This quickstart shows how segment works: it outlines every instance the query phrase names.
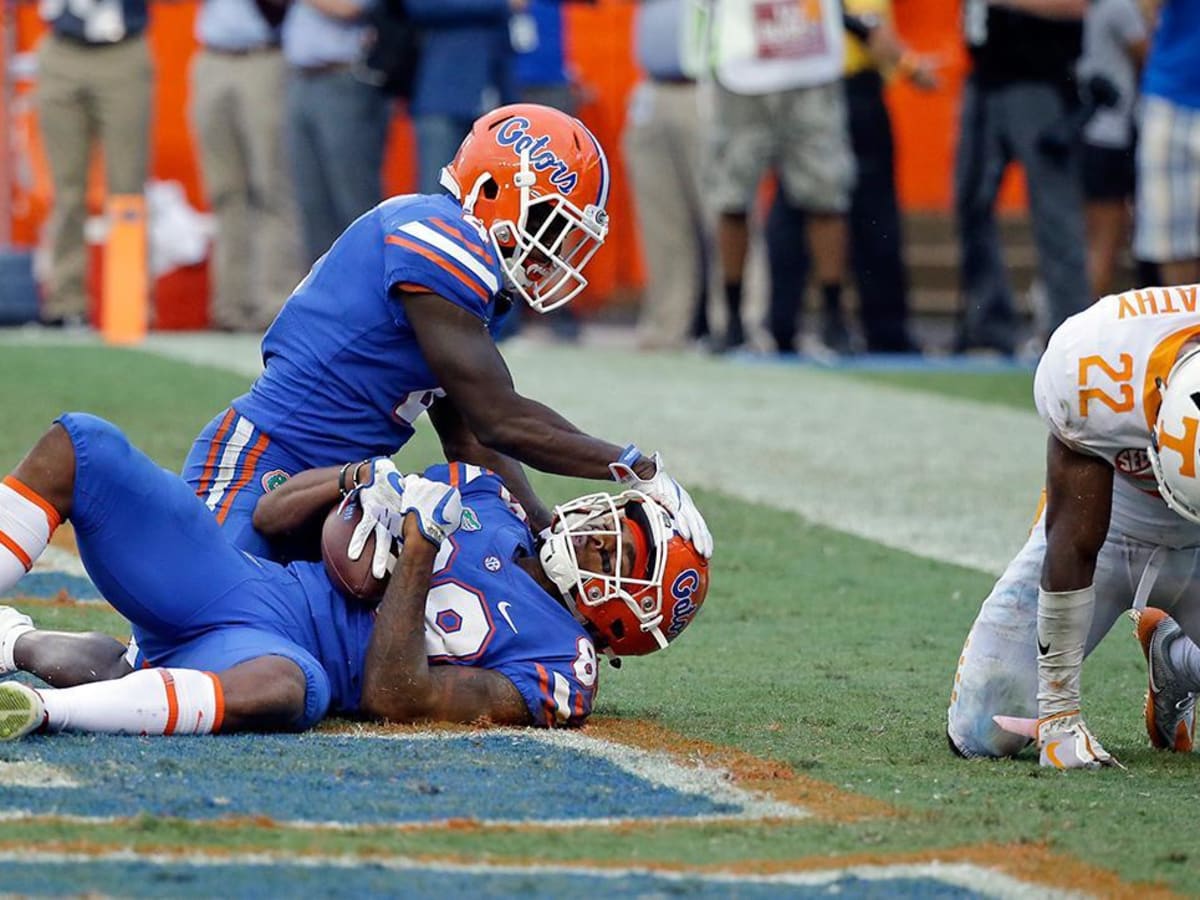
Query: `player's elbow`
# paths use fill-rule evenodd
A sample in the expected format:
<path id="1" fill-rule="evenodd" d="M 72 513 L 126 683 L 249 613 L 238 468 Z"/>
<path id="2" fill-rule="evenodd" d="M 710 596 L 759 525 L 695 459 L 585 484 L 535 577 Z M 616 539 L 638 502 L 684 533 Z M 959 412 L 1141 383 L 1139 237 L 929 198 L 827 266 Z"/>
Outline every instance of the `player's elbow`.
<path id="1" fill-rule="evenodd" d="M 472 430 L 477 441 L 483 446 L 492 451 L 520 458 L 522 449 L 529 436 L 530 432 L 517 417 L 502 414 L 498 415 L 490 412 L 472 422 Z"/>
<path id="2" fill-rule="evenodd" d="M 403 724 L 429 719 L 433 707 L 432 697 L 428 696 L 428 692 L 416 690 L 389 690 L 384 686 L 365 684 L 360 704 L 360 710 L 364 716 L 374 720 Z"/>

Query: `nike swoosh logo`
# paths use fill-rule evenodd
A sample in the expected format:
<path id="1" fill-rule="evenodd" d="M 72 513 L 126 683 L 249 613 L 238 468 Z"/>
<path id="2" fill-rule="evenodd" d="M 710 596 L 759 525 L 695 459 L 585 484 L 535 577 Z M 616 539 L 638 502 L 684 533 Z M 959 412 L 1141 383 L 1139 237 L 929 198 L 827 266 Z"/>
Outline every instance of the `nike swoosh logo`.
<path id="1" fill-rule="evenodd" d="M 1045 755 L 1054 766 L 1059 769 L 1065 769 L 1066 767 L 1058 757 L 1057 750 L 1060 745 L 1061 741 L 1051 741 L 1044 749 Z"/>
<path id="2" fill-rule="evenodd" d="M 1048 644 L 1043 644 L 1038 638 L 1037 644 L 1040 655 L 1044 656 L 1049 652 L 1050 648 Z"/>
<path id="3" fill-rule="evenodd" d="M 513 622 L 508 611 L 512 604 L 507 601 L 503 601 L 497 604 L 497 608 L 498 610 L 514 633 L 520 633 Z"/>

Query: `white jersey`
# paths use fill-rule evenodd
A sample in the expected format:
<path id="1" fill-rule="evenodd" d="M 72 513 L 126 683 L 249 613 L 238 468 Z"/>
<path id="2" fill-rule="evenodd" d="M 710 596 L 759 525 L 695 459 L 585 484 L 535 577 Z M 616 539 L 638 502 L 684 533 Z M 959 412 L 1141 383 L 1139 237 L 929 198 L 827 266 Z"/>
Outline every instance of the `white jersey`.
<path id="1" fill-rule="evenodd" d="M 1165 379 L 1185 342 L 1200 339 L 1200 285 L 1144 288 L 1102 298 L 1084 311 L 1066 320 L 1053 334 L 1035 375 L 1034 393 L 1037 410 L 1053 434 L 1074 450 L 1104 458 L 1115 470 L 1113 522 L 1127 534 L 1149 542 L 1173 546 L 1200 545 L 1200 527 L 1174 514 L 1159 497 L 1147 451 L 1159 404 L 1158 379 Z"/>
<path id="2" fill-rule="evenodd" d="M 840 4 L 835 0 L 715 0 L 713 32 L 717 80 L 735 94 L 756 95 L 835 82 L 841 78 L 844 64 L 844 33 Z"/>

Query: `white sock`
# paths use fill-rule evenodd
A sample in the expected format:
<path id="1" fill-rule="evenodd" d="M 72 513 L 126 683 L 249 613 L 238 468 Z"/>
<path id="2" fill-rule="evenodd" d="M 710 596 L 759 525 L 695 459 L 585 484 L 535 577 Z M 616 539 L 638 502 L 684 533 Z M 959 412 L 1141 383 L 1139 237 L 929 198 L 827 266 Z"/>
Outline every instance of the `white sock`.
<path id="1" fill-rule="evenodd" d="M 1200 647 L 1186 636 L 1182 636 L 1171 644 L 1168 651 L 1168 655 L 1172 666 L 1188 688 L 1194 692 L 1200 690 Z"/>
<path id="2" fill-rule="evenodd" d="M 35 630 L 31 618 L 12 607 L 0 605 L 0 675 L 7 674 L 17 671 L 17 667 L 14 659 L 14 652 L 16 641 L 22 635 Z"/>
<path id="3" fill-rule="evenodd" d="M 55 690 L 47 689 L 38 691 L 44 700 L 47 717 L 46 728 L 50 732 L 67 731 L 94 733 L 146 735 L 205 734 L 219 732 L 224 714 L 223 692 L 217 677 L 212 673 L 186 669 L 155 668 L 139 670 L 119 679 Z"/>
<path id="4" fill-rule="evenodd" d="M 30 488 L 10 475 L 0 481 L 0 596 L 5 595 L 29 570 L 45 549 L 51 535 L 61 521 L 57 510 Z"/>

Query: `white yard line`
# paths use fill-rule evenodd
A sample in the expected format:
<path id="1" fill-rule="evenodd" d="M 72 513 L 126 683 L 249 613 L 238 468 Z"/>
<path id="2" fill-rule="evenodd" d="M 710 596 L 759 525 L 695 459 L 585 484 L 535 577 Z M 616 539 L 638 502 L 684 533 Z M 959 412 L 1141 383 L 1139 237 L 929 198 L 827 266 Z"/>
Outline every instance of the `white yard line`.
<path id="1" fill-rule="evenodd" d="M 547 403 L 586 430 L 619 443 L 635 441 L 644 449 L 661 449 L 670 470 L 689 485 L 800 514 L 808 520 L 921 556 L 995 573 L 1001 571 L 1026 536 L 1042 483 L 1045 431 L 1031 408 L 1028 412 L 884 386 L 809 368 L 743 364 L 688 355 L 642 355 L 617 348 L 537 344 L 518 339 L 503 348 L 521 392 Z M 257 340 L 243 336 L 159 333 L 151 336 L 144 349 L 170 358 L 217 367 L 253 378 L 260 370 Z"/>

